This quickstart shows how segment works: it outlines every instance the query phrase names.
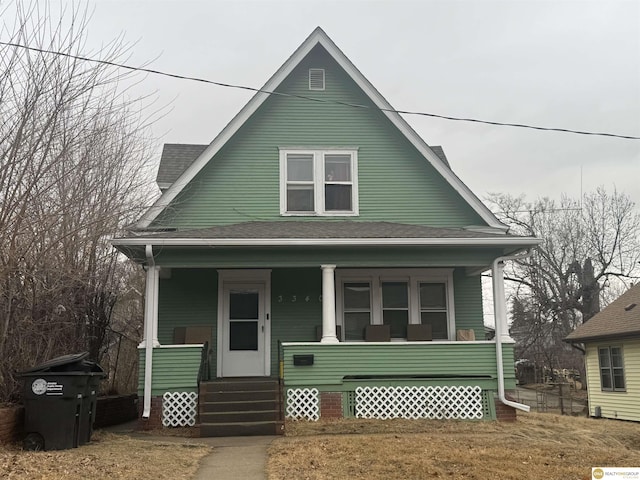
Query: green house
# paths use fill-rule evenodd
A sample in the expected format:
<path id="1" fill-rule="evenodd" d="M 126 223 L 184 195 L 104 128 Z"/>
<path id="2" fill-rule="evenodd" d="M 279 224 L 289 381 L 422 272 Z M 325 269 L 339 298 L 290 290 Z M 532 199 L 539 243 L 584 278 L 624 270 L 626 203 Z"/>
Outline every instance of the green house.
<path id="1" fill-rule="evenodd" d="M 442 148 L 427 145 L 320 28 L 316 29 L 209 145 L 165 144 L 157 180 L 162 194 L 125 238 L 114 239 L 112 244 L 146 269 L 145 339 L 140 346 L 140 394 L 144 399 L 141 418 L 167 425 L 198 423 L 203 435 L 264 433 L 279 429 L 284 417 L 313 419 L 332 416 L 493 419 L 527 407 L 506 399 L 505 392 L 515 387 L 513 342 L 508 336 L 502 268 L 505 262 L 537 245 L 538 239 L 511 235 L 452 170 Z M 484 340 L 481 274 L 492 269 L 496 325 L 495 340 Z"/>

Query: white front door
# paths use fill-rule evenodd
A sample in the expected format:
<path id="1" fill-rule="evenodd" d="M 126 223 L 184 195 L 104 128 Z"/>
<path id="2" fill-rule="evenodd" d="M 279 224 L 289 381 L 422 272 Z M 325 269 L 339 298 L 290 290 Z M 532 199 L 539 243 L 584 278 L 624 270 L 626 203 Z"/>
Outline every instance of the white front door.
<path id="1" fill-rule="evenodd" d="M 260 376 L 269 375 L 266 366 L 265 351 L 266 335 L 267 331 L 265 323 L 265 288 L 264 284 L 240 283 L 225 283 L 223 287 L 223 313 L 221 339 L 222 365 L 221 372 L 223 377 Z"/>

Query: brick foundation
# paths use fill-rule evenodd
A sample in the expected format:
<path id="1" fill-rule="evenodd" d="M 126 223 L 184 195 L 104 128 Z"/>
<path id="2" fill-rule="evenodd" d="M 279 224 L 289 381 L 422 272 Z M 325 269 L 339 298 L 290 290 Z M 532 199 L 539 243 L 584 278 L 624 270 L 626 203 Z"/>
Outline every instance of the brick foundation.
<path id="1" fill-rule="evenodd" d="M 320 392 L 320 414 L 321 418 L 343 418 L 342 396 L 342 392 Z"/>
<path id="2" fill-rule="evenodd" d="M 495 399 L 496 417 L 497 421 L 510 422 L 514 422 L 517 420 L 516 409 L 504 404 L 496 397 Z M 512 401 L 516 401 L 509 393 L 505 392 L 505 399 Z"/>
<path id="3" fill-rule="evenodd" d="M 138 430 L 150 430 L 164 427 L 162 426 L 162 397 L 151 397 L 151 406 L 150 415 L 148 419 L 142 417 L 144 406 L 143 398 L 140 398 L 138 404 Z"/>

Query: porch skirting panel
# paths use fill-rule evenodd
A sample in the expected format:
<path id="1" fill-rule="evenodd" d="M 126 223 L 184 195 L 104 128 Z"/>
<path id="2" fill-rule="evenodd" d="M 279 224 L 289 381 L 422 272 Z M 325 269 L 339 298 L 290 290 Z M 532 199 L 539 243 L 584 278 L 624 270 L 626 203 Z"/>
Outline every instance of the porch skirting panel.
<path id="1" fill-rule="evenodd" d="M 420 386 L 399 384 L 391 386 L 362 385 L 356 386 L 346 384 L 344 391 L 320 391 L 315 388 L 286 388 L 286 419 L 316 421 L 322 418 L 341 418 L 345 417 L 373 419 L 445 419 L 490 420 L 496 419 L 496 404 L 494 400 L 494 392 L 483 389 L 479 386 L 457 385 L 442 386 L 424 385 Z"/>
<path id="2" fill-rule="evenodd" d="M 163 394 L 162 411 L 162 425 L 165 427 L 190 427 L 195 426 L 198 410 L 198 394 L 194 392 L 166 392 Z"/>
<path id="3" fill-rule="evenodd" d="M 389 419 L 393 418 L 414 419 L 482 419 L 484 415 L 482 389 L 477 386 L 412 386 L 368 387 L 356 387 L 355 396 L 355 417 L 362 418 Z"/>

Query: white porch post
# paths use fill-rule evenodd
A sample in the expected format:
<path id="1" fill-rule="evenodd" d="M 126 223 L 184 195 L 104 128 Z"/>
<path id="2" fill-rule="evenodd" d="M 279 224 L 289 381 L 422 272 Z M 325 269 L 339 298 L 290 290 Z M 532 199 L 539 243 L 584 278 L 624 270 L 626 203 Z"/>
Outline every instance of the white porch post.
<path id="1" fill-rule="evenodd" d="M 160 346 L 157 336 L 158 328 L 158 303 L 159 281 L 159 273 L 160 267 L 154 266 L 148 266 L 146 272 L 145 298 L 144 309 L 144 323 L 143 340 L 138 347 L 144 348 L 147 344 L 148 339 L 151 339 L 152 346 L 156 347 Z"/>
<path id="2" fill-rule="evenodd" d="M 499 261 L 496 265 L 492 273 L 493 296 L 494 302 L 494 320 L 496 324 L 496 331 L 500 336 L 499 341 L 506 342 L 515 342 L 510 336 L 507 321 L 507 314 L 504 283 L 504 261 Z M 498 327 L 498 322 L 500 323 Z"/>
<path id="3" fill-rule="evenodd" d="M 336 336 L 336 315 L 335 284 L 334 274 L 336 265 L 321 265 L 322 273 L 322 334 L 321 343 L 338 343 L 339 341 Z"/>

